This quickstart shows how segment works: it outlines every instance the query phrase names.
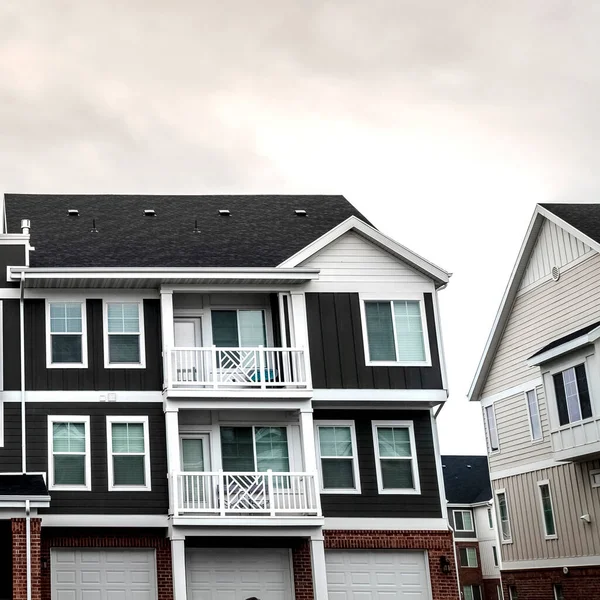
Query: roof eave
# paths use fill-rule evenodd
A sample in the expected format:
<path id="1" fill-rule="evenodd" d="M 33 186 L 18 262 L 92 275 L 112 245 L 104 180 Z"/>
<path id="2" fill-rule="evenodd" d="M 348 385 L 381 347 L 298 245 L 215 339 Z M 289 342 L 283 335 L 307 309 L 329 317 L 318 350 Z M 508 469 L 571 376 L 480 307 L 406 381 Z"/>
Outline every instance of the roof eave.
<path id="1" fill-rule="evenodd" d="M 527 365 L 531 367 L 538 366 L 562 355 L 566 353 L 587 345 L 592 344 L 600 338 L 600 326 L 585 334 L 573 340 L 566 342 L 547 351 L 534 355 L 527 360 Z"/>

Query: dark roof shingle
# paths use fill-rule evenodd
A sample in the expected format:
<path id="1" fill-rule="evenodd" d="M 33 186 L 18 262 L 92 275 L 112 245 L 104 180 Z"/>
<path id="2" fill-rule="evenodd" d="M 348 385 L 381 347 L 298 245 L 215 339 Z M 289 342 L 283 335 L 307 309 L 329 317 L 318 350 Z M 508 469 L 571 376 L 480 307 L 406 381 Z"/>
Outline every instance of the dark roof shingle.
<path id="1" fill-rule="evenodd" d="M 370 222 L 342 196 L 280 196 L 276 195 L 234 196 L 73 195 L 45 195 L 5 194 L 8 233 L 20 233 L 20 219 L 31 219 L 31 243 L 35 248 L 30 260 L 33 267 L 275 267 L 282 262 L 351 216 Z M 79 216 L 68 216 L 67 209 L 78 209 Z M 156 216 L 143 216 L 146 209 L 156 210 Z M 228 209 L 231 216 L 220 216 L 219 209 Z M 306 216 L 296 216 L 296 209 L 306 210 Z M 90 233 L 94 219 L 99 233 Z M 201 233 L 194 233 L 195 220 Z"/>
<path id="2" fill-rule="evenodd" d="M 600 326 L 600 322 L 596 322 L 569 334 L 555 340 L 551 342 L 530 356 L 528 360 L 533 358 L 545 352 L 555 348 L 561 345 L 574 340 L 592 331 Z"/>
<path id="3" fill-rule="evenodd" d="M 559 204 L 545 203 L 540 205 L 580 231 L 595 241 L 600 243 L 600 203 L 586 204 Z"/>
<path id="4" fill-rule="evenodd" d="M 0 496 L 48 496 L 48 491 L 43 476 L 35 474 L 2 474 L 0 477 Z"/>
<path id="5" fill-rule="evenodd" d="M 441 457 L 447 502 L 455 504 L 474 504 L 491 500 L 492 493 L 489 475 L 487 456 L 445 455 Z"/>

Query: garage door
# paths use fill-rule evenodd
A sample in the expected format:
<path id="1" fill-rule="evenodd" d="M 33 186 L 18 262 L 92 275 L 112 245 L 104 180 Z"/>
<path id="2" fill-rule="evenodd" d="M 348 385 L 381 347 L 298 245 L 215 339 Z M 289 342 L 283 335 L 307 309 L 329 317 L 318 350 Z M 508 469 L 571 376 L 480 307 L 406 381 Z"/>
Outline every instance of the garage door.
<path id="1" fill-rule="evenodd" d="M 156 578 L 155 555 L 153 550 L 61 549 L 52 549 L 51 562 L 52 600 L 157 600 Z"/>
<path id="2" fill-rule="evenodd" d="M 429 587 L 424 552 L 400 551 L 347 551 L 329 550 L 325 552 L 329 600 L 394 600 L 398 599 L 429 600 Z"/>
<path id="3" fill-rule="evenodd" d="M 187 560 L 186 565 L 188 600 L 242 600 L 255 596 L 263 600 L 292 600 L 292 581 L 290 565 L 290 553 L 288 549 L 241 549 L 237 548 L 203 549 L 188 548 L 186 552 Z"/>

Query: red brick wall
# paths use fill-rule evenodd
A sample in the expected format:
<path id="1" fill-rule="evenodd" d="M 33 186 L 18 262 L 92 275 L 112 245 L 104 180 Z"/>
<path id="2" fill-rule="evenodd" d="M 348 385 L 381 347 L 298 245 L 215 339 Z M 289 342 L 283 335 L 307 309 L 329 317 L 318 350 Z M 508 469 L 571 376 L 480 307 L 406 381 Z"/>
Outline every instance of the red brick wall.
<path id="1" fill-rule="evenodd" d="M 51 572 L 50 557 L 50 548 L 154 548 L 156 552 L 156 559 L 158 594 L 158 600 L 173 600 L 173 589 L 170 541 L 166 538 L 157 535 L 153 532 L 135 531 L 135 533 L 109 532 L 102 530 L 97 533 L 92 530 L 80 530 L 76 529 L 65 534 L 64 530 L 58 535 L 47 530 L 42 531 L 41 544 L 41 561 L 45 565 L 41 573 L 41 596 L 34 597 L 33 600 L 51 600 L 50 577 Z"/>
<path id="2" fill-rule="evenodd" d="M 27 569 L 26 518 L 19 518 L 13 519 L 11 524 L 12 530 L 13 574 L 13 600 L 26 600 L 27 596 Z M 31 596 L 32 600 L 40 600 L 40 545 L 41 519 L 37 518 L 30 518 L 31 575 Z"/>
<path id="3" fill-rule="evenodd" d="M 497 588 L 500 584 L 500 579 L 483 579 L 483 600 L 498 600 Z M 508 600 L 508 596 L 504 597 Z"/>
<path id="4" fill-rule="evenodd" d="M 292 549 L 292 558 L 294 582 L 295 594 L 295 600 L 314 600 L 310 543 L 307 539 L 299 546 Z"/>
<path id="5" fill-rule="evenodd" d="M 563 574 L 562 569 L 536 569 L 517 571 L 502 571 L 501 574 L 505 598 L 509 599 L 508 590 L 508 585 L 516 585 L 519 600 L 542 600 L 553 599 L 553 584 L 562 584 L 564 596 L 567 600 L 593 600 L 600 599 L 600 566 L 593 566 L 584 568 L 570 567 L 567 575 Z"/>

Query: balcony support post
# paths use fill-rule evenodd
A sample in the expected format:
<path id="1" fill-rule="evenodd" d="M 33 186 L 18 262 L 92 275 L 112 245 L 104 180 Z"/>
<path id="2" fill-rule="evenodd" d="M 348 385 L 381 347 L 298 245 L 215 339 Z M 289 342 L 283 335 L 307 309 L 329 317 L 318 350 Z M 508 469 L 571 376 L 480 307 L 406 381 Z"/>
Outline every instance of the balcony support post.
<path id="1" fill-rule="evenodd" d="M 291 300 L 292 326 L 291 328 L 293 341 L 293 346 L 303 350 L 304 381 L 305 381 L 308 389 L 312 389 L 312 379 L 311 375 L 309 351 L 307 318 L 305 296 L 304 292 L 292 292 L 290 295 Z"/>
<path id="2" fill-rule="evenodd" d="M 164 388 L 172 387 L 171 358 L 171 351 L 174 347 L 175 343 L 174 336 L 173 294 L 173 291 L 163 291 L 162 288 L 160 293 L 161 317 L 162 344 L 163 352 L 163 368 Z"/>
<path id="3" fill-rule="evenodd" d="M 172 567 L 173 589 L 173 600 L 187 600 L 186 579 L 185 564 L 186 566 L 185 553 L 185 539 L 171 539 L 171 553 Z"/>
<path id="4" fill-rule="evenodd" d="M 300 426 L 301 432 L 302 448 L 304 459 L 304 469 L 307 473 L 314 474 L 317 472 L 316 452 L 315 444 L 313 414 L 313 408 L 302 408 L 300 411 Z"/>
<path id="5" fill-rule="evenodd" d="M 175 514 L 178 508 L 175 504 L 177 500 L 176 487 L 178 484 L 177 474 L 181 471 L 178 414 L 178 409 L 171 409 L 167 408 L 165 412 L 166 442 L 168 469 L 170 475 L 169 480 L 171 487 L 169 497 L 169 514 Z"/>
<path id="6" fill-rule="evenodd" d="M 321 532 L 320 536 L 311 538 L 310 542 L 311 556 L 311 561 L 313 581 L 314 600 L 328 600 L 327 582 L 325 561 L 324 544 L 324 540 Z"/>

